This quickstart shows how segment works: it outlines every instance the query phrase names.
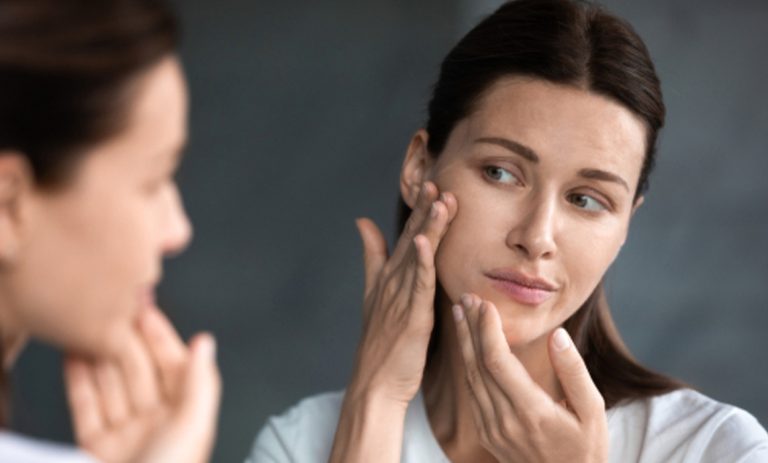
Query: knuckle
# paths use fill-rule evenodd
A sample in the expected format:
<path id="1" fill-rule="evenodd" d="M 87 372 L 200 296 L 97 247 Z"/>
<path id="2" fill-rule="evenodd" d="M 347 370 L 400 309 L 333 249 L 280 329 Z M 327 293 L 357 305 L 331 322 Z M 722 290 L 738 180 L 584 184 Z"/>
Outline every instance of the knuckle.
<path id="1" fill-rule="evenodd" d="M 416 213 L 414 211 L 406 222 L 404 229 L 404 233 L 402 234 L 408 234 L 412 233 L 415 227 L 415 223 L 416 219 L 415 217 Z"/>
<path id="2" fill-rule="evenodd" d="M 491 448 L 495 445 L 490 438 L 487 432 L 484 431 L 480 433 L 480 444 L 487 448 Z"/>
<path id="3" fill-rule="evenodd" d="M 514 419 L 507 414 L 504 414 L 500 420 L 500 431 L 505 438 L 509 440 L 514 440 L 514 438 L 517 433 L 517 427 Z"/>
<path id="4" fill-rule="evenodd" d="M 416 278 L 415 285 L 415 289 L 421 292 L 427 292 L 433 290 L 435 286 L 434 278 L 430 278 L 430 276 L 423 274 L 427 272 L 423 272 Z"/>
<path id="5" fill-rule="evenodd" d="M 391 276 L 385 280 L 382 290 L 382 298 L 386 301 L 390 301 L 394 299 L 399 292 L 402 286 L 402 283 L 399 278 Z"/>
<path id="6" fill-rule="evenodd" d="M 486 352 L 483 356 L 483 364 L 488 371 L 490 373 L 494 375 L 500 374 L 504 367 L 504 358 L 498 351 L 494 350 L 495 351 Z"/>
<path id="7" fill-rule="evenodd" d="M 468 364 L 466 367 L 466 378 L 470 391 L 474 390 L 478 387 L 481 380 L 479 376 L 479 372 L 476 367 L 476 366 L 472 364 Z"/>
<path id="8" fill-rule="evenodd" d="M 563 373 L 569 376 L 578 378 L 577 377 L 588 375 L 586 368 L 582 361 L 580 357 L 574 356 L 563 360 L 562 367 Z"/>
<path id="9" fill-rule="evenodd" d="M 382 277 L 385 277 L 391 274 L 393 270 L 393 265 L 391 260 L 388 260 L 382 267 L 381 271 L 379 275 Z"/>
<path id="10" fill-rule="evenodd" d="M 521 421 L 523 422 L 526 430 L 526 434 L 530 436 L 532 439 L 539 438 L 544 434 L 544 429 L 546 420 L 544 412 L 540 407 L 534 406 L 532 407 L 528 407 L 519 413 Z"/>
<path id="11" fill-rule="evenodd" d="M 489 430 L 489 439 L 491 444 L 495 447 L 500 447 L 504 445 L 505 441 L 504 437 L 499 427 L 495 426 L 491 426 Z"/>

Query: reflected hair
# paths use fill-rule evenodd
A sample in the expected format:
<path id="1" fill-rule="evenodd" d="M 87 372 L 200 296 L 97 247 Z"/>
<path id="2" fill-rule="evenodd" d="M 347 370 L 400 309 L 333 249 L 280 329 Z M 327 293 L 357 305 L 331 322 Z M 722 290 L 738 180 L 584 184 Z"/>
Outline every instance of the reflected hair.
<path id="1" fill-rule="evenodd" d="M 443 60 L 428 108 L 426 128 L 428 135 L 427 150 L 433 158 L 439 157 L 456 125 L 471 114 L 494 83 L 504 77 L 521 76 L 573 87 L 608 98 L 628 109 L 644 124 L 646 131 L 644 159 L 635 189 L 634 200 L 638 200 L 649 188 L 649 177 L 655 162 L 657 138 L 664 123 L 665 111 L 660 82 L 646 46 L 630 24 L 593 3 L 575 0 L 518 0 L 505 3 L 463 37 Z M 612 319 L 602 281 L 582 305 L 563 325 L 572 337 L 605 401 L 607 409 L 622 401 L 658 395 L 684 387 L 683 383 L 648 369 L 635 360 L 624 345 Z M 436 300 L 436 321 L 428 352 L 428 366 L 432 363 L 440 342 L 440 313 L 437 309 L 442 292 L 438 290 Z M 400 197 L 398 224 L 401 232 L 411 211 Z"/>
<path id="2" fill-rule="evenodd" d="M 168 5 L 161 0 L 0 0 L 0 153 L 19 155 L 26 161 L 37 188 L 52 190 L 64 187 L 88 149 L 119 133 L 127 122 L 129 104 L 137 77 L 175 51 L 178 39 L 177 22 Z M 4 426 L 7 413 L 8 386 L 4 371 L 0 371 L 0 428 Z"/>

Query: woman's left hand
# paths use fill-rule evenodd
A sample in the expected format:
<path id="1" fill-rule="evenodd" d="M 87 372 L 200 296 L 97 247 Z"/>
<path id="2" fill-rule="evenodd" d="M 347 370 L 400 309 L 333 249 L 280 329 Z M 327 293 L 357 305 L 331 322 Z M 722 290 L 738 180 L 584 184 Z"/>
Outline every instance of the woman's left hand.
<path id="1" fill-rule="evenodd" d="M 566 398 L 567 405 L 555 402 L 530 376 L 523 365 L 509 349 L 497 309 L 491 302 L 483 301 L 476 295 L 463 295 L 461 304 L 453 307 L 458 337 L 465 365 L 474 416 L 482 444 L 500 461 L 560 462 L 564 461 L 602 463 L 608 461 L 608 434 L 604 401 L 592 380 L 582 358 L 564 329 L 558 328 L 549 339 L 549 356 Z"/>
<path id="2" fill-rule="evenodd" d="M 176 462 L 203 463 L 209 460 L 215 436 L 221 386 L 218 368 L 216 363 L 214 338 L 208 334 L 197 335 L 187 346 L 181 339 L 170 322 L 157 307 L 145 309 L 139 316 L 138 325 L 124 341 L 121 350 L 114 359 L 87 359 L 70 355 L 65 362 L 64 373 L 76 441 L 80 447 L 104 463 L 145 463 Z"/>

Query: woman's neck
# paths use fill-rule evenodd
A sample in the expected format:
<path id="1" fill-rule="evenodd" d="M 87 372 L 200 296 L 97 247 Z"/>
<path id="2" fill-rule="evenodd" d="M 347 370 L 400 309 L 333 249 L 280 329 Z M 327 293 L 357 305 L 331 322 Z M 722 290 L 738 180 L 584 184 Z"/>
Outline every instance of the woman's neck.
<path id="1" fill-rule="evenodd" d="M 458 462 L 467 461 L 477 462 L 488 461 L 496 461 L 481 445 L 476 429 L 471 406 L 471 397 L 466 385 L 466 376 L 450 307 L 450 303 L 440 305 L 439 328 L 440 335 L 434 354 L 429 360 L 422 387 L 425 405 L 432 430 L 440 445 L 450 460 Z M 512 346 L 511 350 L 524 366 L 533 380 L 557 402 L 562 398 L 563 394 L 552 367 L 548 355 L 547 345 L 549 332 L 525 346 Z M 449 301 L 448 297 L 440 297 L 439 300 Z"/>

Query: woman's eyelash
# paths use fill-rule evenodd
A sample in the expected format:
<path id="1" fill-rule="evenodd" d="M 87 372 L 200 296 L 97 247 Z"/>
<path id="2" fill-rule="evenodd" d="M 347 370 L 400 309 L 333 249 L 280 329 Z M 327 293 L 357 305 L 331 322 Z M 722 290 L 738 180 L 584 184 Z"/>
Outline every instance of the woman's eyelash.
<path id="1" fill-rule="evenodd" d="M 568 199 L 571 203 L 584 210 L 592 212 L 597 212 L 608 211 L 612 208 L 605 202 L 590 195 L 582 193 L 572 193 L 568 195 Z"/>
<path id="2" fill-rule="evenodd" d="M 483 166 L 483 172 L 485 176 L 491 180 L 496 182 L 509 184 L 516 183 L 522 183 L 518 176 L 514 174 L 507 169 L 494 165 Z"/>

